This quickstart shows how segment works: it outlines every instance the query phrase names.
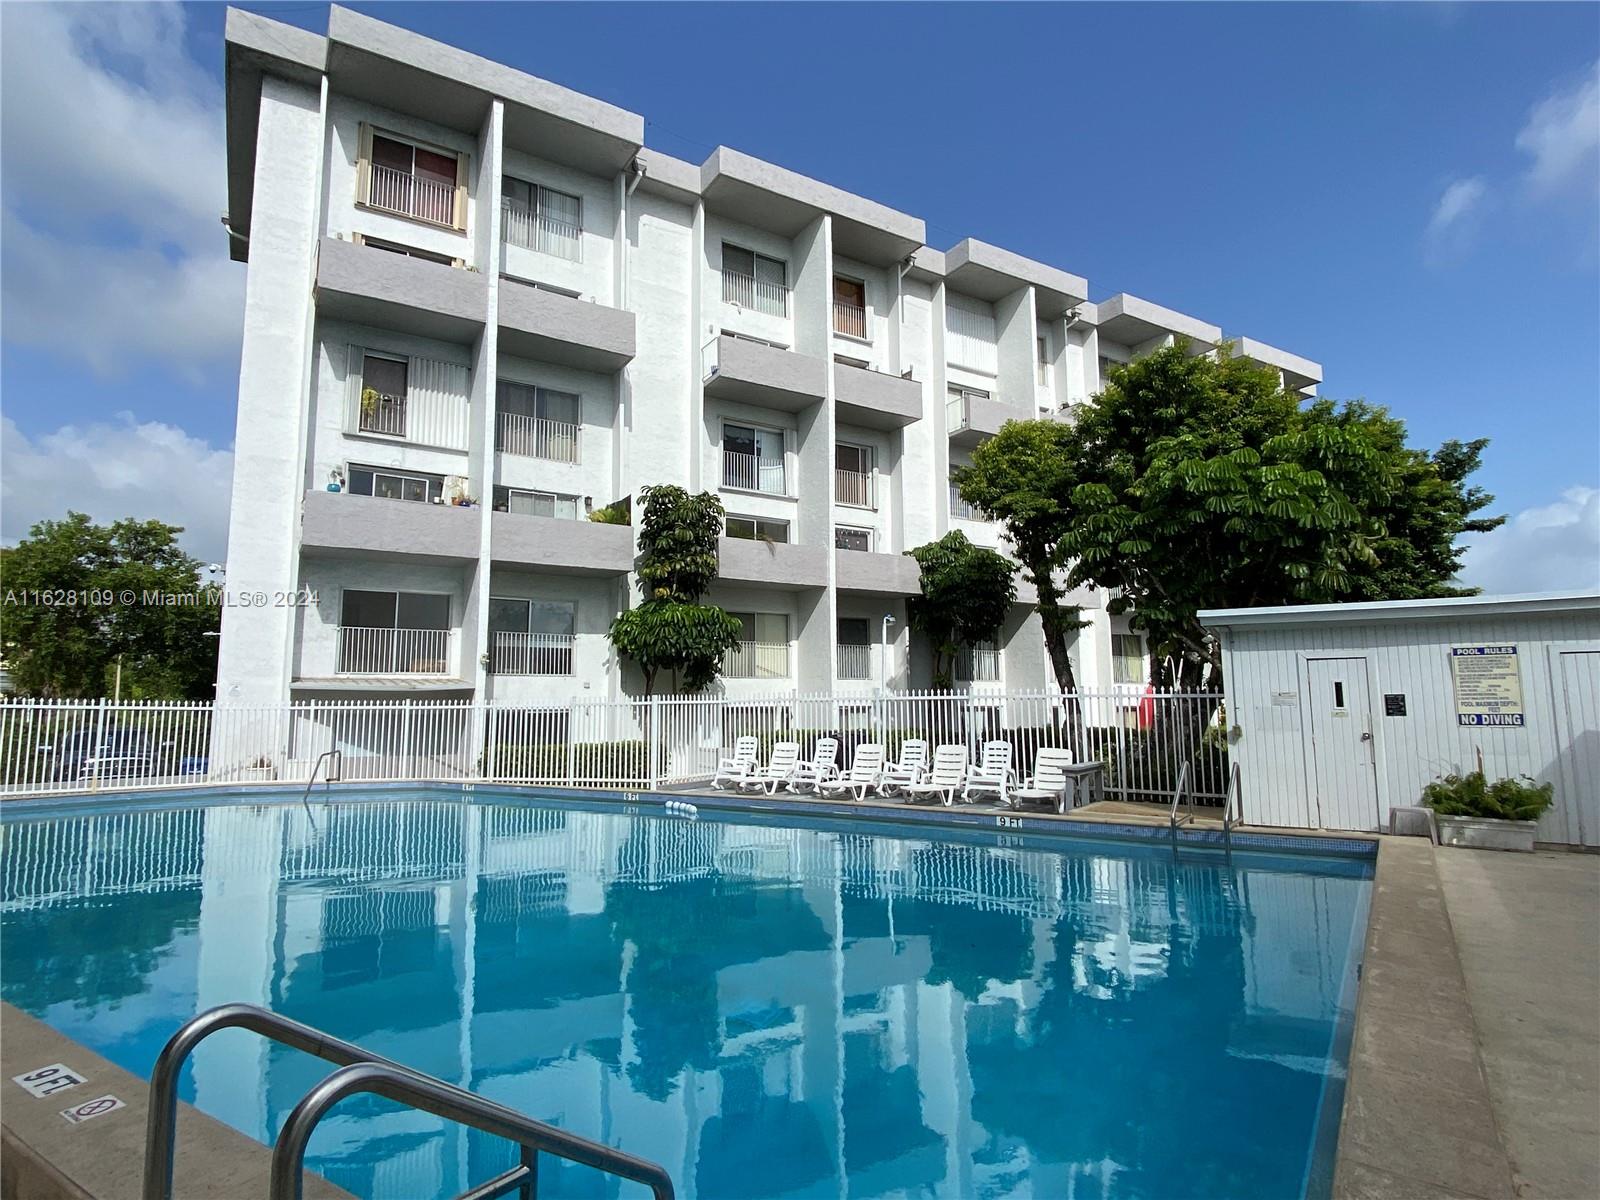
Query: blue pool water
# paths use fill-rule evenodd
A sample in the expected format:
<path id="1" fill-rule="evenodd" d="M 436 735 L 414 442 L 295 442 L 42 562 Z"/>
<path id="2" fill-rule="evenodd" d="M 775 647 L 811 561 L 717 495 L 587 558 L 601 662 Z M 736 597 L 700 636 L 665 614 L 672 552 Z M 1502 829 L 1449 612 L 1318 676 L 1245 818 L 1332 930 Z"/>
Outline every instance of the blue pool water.
<path id="1" fill-rule="evenodd" d="M 684 1197 L 1316 1197 L 1327 1191 L 1371 865 L 1364 860 L 1258 853 L 847 821 L 784 828 L 768 817 L 682 819 L 599 804 L 480 794 L 473 800 L 405 795 L 316 806 L 242 804 L 122 811 L 8 808 L 0 899 L 0 990 L 7 1000 L 143 1076 L 173 1029 L 199 1009 L 251 1000 L 584 1135 L 664 1164 Z M 381 1102 L 353 1100 L 338 1108 L 313 1139 L 310 1165 L 357 1195 L 432 1199 L 481 1181 L 515 1161 L 510 1146 Z M 185 1099 L 264 1141 L 327 1065 L 231 1030 L 203 1045 L 185 1082 Z M 634 1186 L 545 1160 L 541 1196 L 632 1196 Z"/>

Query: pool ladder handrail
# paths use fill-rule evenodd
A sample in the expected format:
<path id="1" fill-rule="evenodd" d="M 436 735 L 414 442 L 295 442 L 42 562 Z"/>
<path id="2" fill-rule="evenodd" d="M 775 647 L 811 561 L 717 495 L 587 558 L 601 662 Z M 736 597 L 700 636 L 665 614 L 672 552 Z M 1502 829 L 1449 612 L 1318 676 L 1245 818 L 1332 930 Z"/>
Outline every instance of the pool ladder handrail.
<path id="1" fill-rule="evenodd" d="M 1241 770 L 1240 764 L 1234 762 L 1230 768 L 1228 788 L 1224 799 L 1223 820 L 1223 832 L 1228 835 L 1234 827 L 1244 824 L 1242 797 Z"/>
<path id="2" fill-rule="evenodd" d="M 162 1049 L 151 1074 L 142 1195 L 143 1200 L 171 1200 L 177 1112 L 177 1084 L 183 1065 L 201 1041 L 221 1029 L 241 1028 L 336 1064 L 339 1068 L 310 1091 L 290 1113 L 273 1146 L 270 1191 L 273 1200 L 299 1200 L 302 1194 L 304 1157 L 311 1134 L 328 1109 L 351 1093 L 368 1092 L 518 1143 L 521 1160 L 517 1166 L 461 1194 L 458 1200 L 489 1200 L 516 1191 L 521 1200 L 536 1200 L 538 1153 L 543 1152 L 648 1186 L 656 1200 L 674 1200 L 673 1181 L 662 1166 L 554 1127 L 259 1006 L 237 1002 L 210 1009 L 182 1025 Z"/>
<path id="3" fill-rule="evenodd" d="M 1179 826 L 1193 821 L 1195 817 L 1192 792 L 1190 785 L 1190 763 L 1184 762 L 1172 798 L 1169 813 L 1169 826 L 1175 831 Z M 1180 818 L 1178 814 L 1179 803 L 1187 797 L 1186 813 Z"/>
<path id="4" fill-rule="evenodd" d="M 330 765 L 324 780 L 326 786 L 331 788 L 331 782 L 342 781 L 342 750 L 338 748 L 322 752 L 315 761 L 302 796 L 303 804 L 308 804 L 309 795 L 316 781 L 318 771 L 326 760 Z"/>

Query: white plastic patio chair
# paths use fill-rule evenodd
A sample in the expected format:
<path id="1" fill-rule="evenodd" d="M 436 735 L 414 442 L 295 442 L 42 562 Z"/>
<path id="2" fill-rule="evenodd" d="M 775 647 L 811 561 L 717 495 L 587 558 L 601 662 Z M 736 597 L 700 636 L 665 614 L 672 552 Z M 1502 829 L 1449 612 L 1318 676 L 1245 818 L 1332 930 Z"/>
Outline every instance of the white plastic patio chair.
<path id="1" fill-rule="evenodd" d="M 1016 785 L 1012 766 L 1013 750 L 1010 742 L 995 740 L 983 743 L 980 762 L 968 770 L 962 793 L 963 803 L 970 802 L 975 794 L 994 793 L 1002 804 L 1009 803 L 1009 790 Z"/>
<path id="2" fill-rule="evenodd" d="M 798 742 L 784 741 L 773 744 L 767 765 L 756 769 L 739 785 L 741 789 L 761 789 L 771 795 L 790 780 L 798 764 L 800 747 Z"/>
<path id="3" fill-rule="evenodd" d="M 885 763 L 877 789 L 881 796 L 894 796 L 912 784 L 921 782 L 928 765 L 928 743 L 922 739 L 907 739 L 901 745 L 899 762 Z"/>
<path id="4" fill-rule="evenodd" d="M 933 766 L 926 780 L 906 786 L 907 801 L 928 797 L 938 797 L 945 806 L 952 806 L 956 794 L 961 788 L 967 772 L 967 751 L 965 745 L 947 744 L 936 747 L 934 755 Z"/>
<path id="5" fill-rule="evenodd" d="M 1058 814 L 1066 811 L 1069 783 L 1065 769 L 1073 762 L 1072 750 L 1064 747 L 1045 747 L 1039 749 L 1036 756 L 1034 773 L 1012 792 L 1013 803 L 1019 807 L 1023 801 L 1035 801 L 1053 805 Z"/>
<path id="6" fill-rule="evenodd" d="M 733 756 L 720 758 L 711 786 L 720 790 L 729 785 L 739 786 L 754 772 L 757 762 L 759 739 L 755 736 L 742 736 L 735 739 Z"/>
<path id="7" fill-rule="evenodd" d="M 789 790 L 796 792 L 814 789 L 824 781 L 835 779 L 839 774 L 837 765 L 839 744 L 837 739 L 830 736 L 823 736 L 816 740 L 813 756 L 809 761 L 798 762 L 788 782 Z"/>
<path id="8" fill-rule="evenodd" d="M 848 773 L 840 779 L 819 782 L 817 786 L 821 795 L 852 795 L 857 802 L 863 800 L 868 790 L 876 786 L 879 780 L 884 758 L 884 746 L 879 743 L 864 743 L 856 747 Z"/>

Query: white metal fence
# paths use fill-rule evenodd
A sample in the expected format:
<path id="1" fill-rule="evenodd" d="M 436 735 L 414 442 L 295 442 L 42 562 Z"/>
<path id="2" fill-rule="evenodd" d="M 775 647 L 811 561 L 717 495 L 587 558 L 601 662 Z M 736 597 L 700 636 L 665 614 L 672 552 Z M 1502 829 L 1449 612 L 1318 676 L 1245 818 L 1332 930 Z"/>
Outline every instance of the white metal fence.
<path id="1" fill-rule="evenodd" d="M 867 315 L 864 307 L 835 299 L 832 303 L 833 315 L 833 328 L 836 333 L 865 340 L 867 336 Z"/>
<path id="2" fill-rule="evenodd" d="M 338 674 L 384 674 L 449 675 L 451 668 L 451 631 L 443 629 L 342 626 L 338 629 L 339 643 Z"/>
<path id="3" fill-rule="evenodd" d="M 1211 693 L 1159 693 L 1130 687 L 1077 693 L 973 691 L 837 695 L 701 696 L 533 705 L 455 701 L 310 701 L 263 707 L 181 703 L 113 703 L 106 701 L 11 701 L 0 704 L 0 788 L 11 794 L 255 781 L 307 782 L 320 753 L 341 750 L 343 778 L 368 781 L 471 780 L 619 788 L 644 788 L 707 782 L 739 736 L 758 736 L 763 757 L 778 740 L 798 740 L 808 756 L 821 735 L 840 737 L 842 764 L 862 742 L 881 741 L 894 759 L 907 739 L 966 746 L 975 759 L 984 741 L 1007 740 L 1018 775 L 1030 774 L 1039 749 L 1067 746 L 1079 761 L 1103 761 L 1112 798 L 1167 801 L 1186 763 L 1196 799 L 1220 804 L 1226 791 L 1228 755 L 1220 697 Z"/>
<path id="4" fill-rule="evenodd" d="M 787 494 L 784 459 L 780 458 L 770 458 L 743 452 L 724 450 L 722 482 L 723 487 L 781 495 Z"/>
<path id="5" fill-rule="evenodd" d="M 578 223 L 544 212 L 536 212 L 526 204 L 507 198 L 502 198 L 502 227 L 504 240 L 513 245 L 550 254 L 573 261 L 581 261 L 582 231 Z"/>
<path id="6" fill-rule="evenodd" d="M 491 669 L 495 674 L 518 675 L 568 676 L 572 674 L 575 635 L 510 632 L 497 632 L 493 635 Z"/>
<path id="7" fill-rule="evenodd" d="M 496 449 L 501 452 L 567 463 L 577 463 L 579 459 L 579 441 L 581 428 L 578 424 L 528 416 L 516 413 L 502 412 L 497 415 Z"/>
<path id="8" fill-rule="evenodd" d="M 835 503 L 868 508 L 874 507 L 873 496 L 873 476 L 869 473 L 850 470 L 843 468 L 835 468 Z"/>
<path id="9" fill-rule="evenodd" d="M 454 225 L 457 188 L 451 184 L 374 163 L 371 167 L 369 202 L 371 206 L 416 217 L 442 225 Z"/>
<path id="10" fill-rule="evenodd" d="M 724 302 L 777 317 L 787 317 L 790 289 L 782 283 L 736 272 L 724 270 L 722 274 L 722 292 Z"/>

